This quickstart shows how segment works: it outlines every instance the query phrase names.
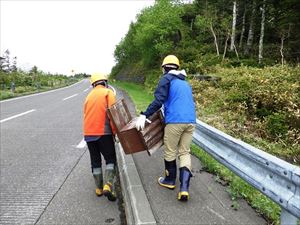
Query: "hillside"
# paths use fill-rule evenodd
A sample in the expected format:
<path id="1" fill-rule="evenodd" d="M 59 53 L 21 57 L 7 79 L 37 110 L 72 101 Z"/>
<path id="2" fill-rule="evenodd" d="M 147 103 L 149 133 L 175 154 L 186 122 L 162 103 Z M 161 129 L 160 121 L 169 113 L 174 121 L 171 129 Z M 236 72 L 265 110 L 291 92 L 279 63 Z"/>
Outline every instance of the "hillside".
<path id="1" fill-rule="evenodd" d="M 197 106 L 198 117 L 208 123 L 230 134 L 292 163 L 300 165 L 300 69 L 299 65 L 300 27 L 298 22 L 300 18 L 300 2 L 295 0 L 277 1 L 213 1 L 196 0 L 191 4 L 184 4 L 179 1 L 159 0 L 151 7 L 144 9 L 137 17 L 136 22 L 132 23 L 127 34 L 116 47 L 115 52 L 116 65 L 112 70 L 111 77 L 117 80 L 133 82 L 143 84 L 149 92 L 153 91 L 161 75 L 160 65 L 164 57 L 169 54 L 175 54 L 180 60 L 182 69 L 186 70 L 189 75 L 189 80 L 192 85 Z M 199 75 L 210 76 L 217 79 L 209 80 L 199 80 Z"/>

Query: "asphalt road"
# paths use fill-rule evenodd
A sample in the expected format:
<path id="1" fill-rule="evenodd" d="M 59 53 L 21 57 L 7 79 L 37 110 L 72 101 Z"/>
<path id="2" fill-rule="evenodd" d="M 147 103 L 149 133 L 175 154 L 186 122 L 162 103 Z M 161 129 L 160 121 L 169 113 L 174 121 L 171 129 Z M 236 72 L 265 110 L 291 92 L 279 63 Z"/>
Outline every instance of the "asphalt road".
<path id="1" fill-rule="evenodd" d="M 88 150 L 82 140 L 82 110 L 84 100 L 89 90 L 90 84 L 88 79 L 69 87 L 53 91 L 4 101 L 0 102 L 1 112 L 0 122 L 1 128 L 1 167 L 0 224 L 122 224 L 123 211 L 121 207 L 122 203 L 122 198 L 113 203 L 103 197 L 97 198 L 94 193 L 94 183 L 90 169 L 90 162 Z"/>

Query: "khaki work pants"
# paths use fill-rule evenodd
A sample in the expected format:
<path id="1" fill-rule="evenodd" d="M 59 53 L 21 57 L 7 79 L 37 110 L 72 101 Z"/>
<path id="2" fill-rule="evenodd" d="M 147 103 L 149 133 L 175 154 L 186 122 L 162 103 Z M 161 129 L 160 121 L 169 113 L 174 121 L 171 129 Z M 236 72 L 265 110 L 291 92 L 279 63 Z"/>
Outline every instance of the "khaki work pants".
<path id="1" fill-rule="evenodd" d="M 165 126 L 164 133 L 164 157 L 166 161 L 172 161 L 176 159 L 177 152 L 178 152 L 179 164 L 180 162 L 179 167 L 187 167 L 191 172 L 191 164 L 190 145 L 192 141 L 192 136 L 195 128 L 195 124 L 168 124 Z"/>

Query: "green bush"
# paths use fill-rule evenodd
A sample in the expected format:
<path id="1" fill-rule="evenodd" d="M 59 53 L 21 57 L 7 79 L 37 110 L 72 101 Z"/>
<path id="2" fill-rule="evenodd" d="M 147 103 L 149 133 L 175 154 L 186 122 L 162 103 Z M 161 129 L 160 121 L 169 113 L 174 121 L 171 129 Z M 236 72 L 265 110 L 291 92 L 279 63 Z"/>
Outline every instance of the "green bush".
<path id="1" fill-rule="evenodd" d="M 222 60 L 222 58 L 221 57 L 214 54 L 208 54 L 202 55 L 198 54 L 196 58 L 192 61 L 184 62 L 183 60 L 182 67 L 182 68 L 186 69 L 189 74 L 197 74 L 195 73 L 204 74 L 211 73 L 215 72 L 215 65 L 220 64 L 221 64 Z"/>
<path id="2" fill-rule="evenodd" d="M 275 113 L 266 117 L 266 128 L 268 133 L 275 138 L 279 136 L 279 137 L 283 136 L 283 138 L 287 134 L 289 127 L 286 119 L 286 115 L 283 113 Z"/>
<path id="3" fill-rule="evenodd" d="M 249 100 L 249 95 L 248 97 L 247 93 L 242 92 L 238 89 L 231 89 L 228 93 L 227 98 L 226 100 L 232 103 L 243 102 L 248 102 Z"/>
<path id="4" fill-rule="evenodd" d="M 15 96 L 14 95 L 11 91 L 10 91 L 0 91 L 0 100 L 7 99 Z"/>
<path id="5" fill-rule="evenodd" d="M 194 80 L 191 82 L 198 111 L 198 115 L 200 119 L 221 130 L 237 138 L 239 138 L 253 145 L 292 163 L 300 164 L 300 137 L 300 86 L 299 81 L 300 67 L 277 66 L 261 68 L 250 68 L 241 66 L 236 68 L 224 68 L 216 66 L 215 69 L 215 74 L 222 79 L 215 84 L 211 82 Z"/>
<path id="6" fill-rule="evenodd" d="M 36 90 L 36 88 L 29 86 L 19 86 L 21 87 L 16 87 L 15 92 L 16 93 L 20 94 L 21 93 L 32 92 Z"/>

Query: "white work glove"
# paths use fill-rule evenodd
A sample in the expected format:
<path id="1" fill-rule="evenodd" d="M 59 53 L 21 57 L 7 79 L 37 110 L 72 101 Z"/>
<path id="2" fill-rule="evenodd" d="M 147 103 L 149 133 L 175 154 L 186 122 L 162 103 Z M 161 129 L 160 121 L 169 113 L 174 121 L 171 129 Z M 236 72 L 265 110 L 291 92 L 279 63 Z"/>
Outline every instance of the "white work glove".
<path id="1" fill-rule="evenodd" d="M 138 118 L 136 122 L 135 126 L 138 131 L 143 130 L 145 126 L 145 122 L 148 121 L 146 122 L 151 123 L 151 121 L 147 119 L 146 120 L 146 116 L 141 114 Z"/>

